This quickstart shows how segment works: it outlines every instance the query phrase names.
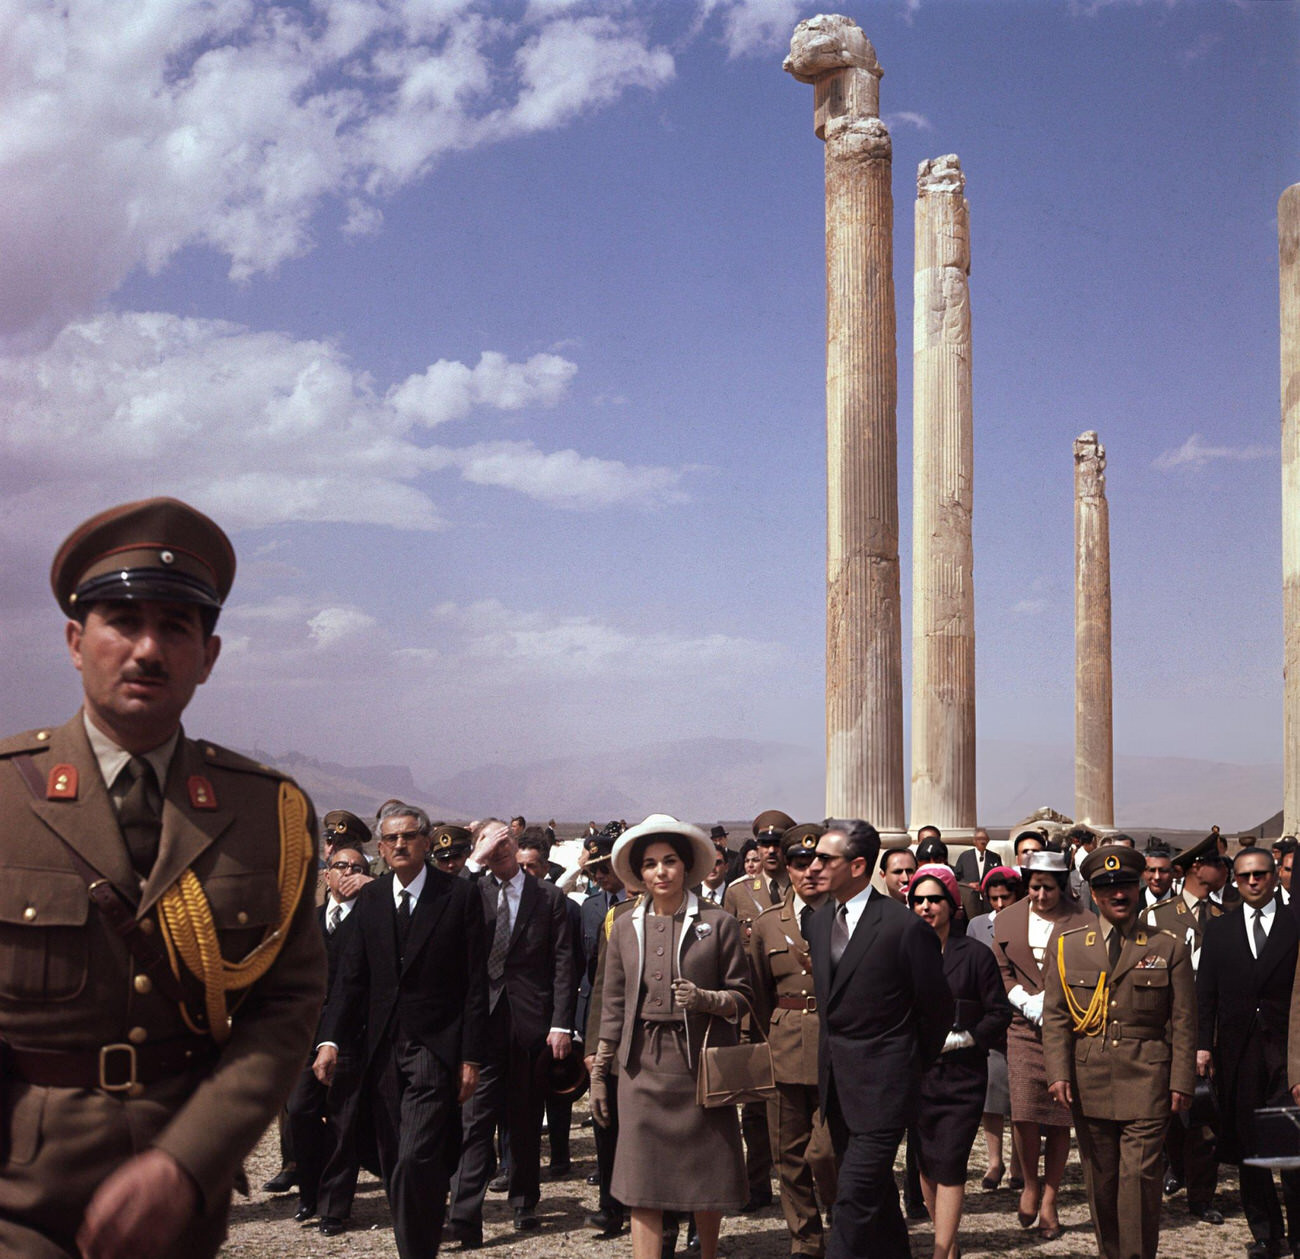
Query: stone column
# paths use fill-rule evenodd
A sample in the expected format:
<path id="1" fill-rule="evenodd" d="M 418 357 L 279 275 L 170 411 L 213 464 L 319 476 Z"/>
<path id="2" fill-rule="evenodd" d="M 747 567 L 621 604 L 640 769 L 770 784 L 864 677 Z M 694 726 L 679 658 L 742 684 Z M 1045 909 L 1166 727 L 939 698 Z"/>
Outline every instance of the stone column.
<path id="1" fill-rule="evenodd" d="M 1103 828 L 1114 827 L 1113 781 L 1111 626 L 1111 601 L 1108 504 L 1105 495 L 1105 450 L 1094 431 L 1082 433 L 1074 442 L 1075 484 L 1075 594 L 1076 664 L 1075 821 Z"/>
<path id="2" fill-rule="evenodd" d="M 1280 307 L 1283 525 L 1282 529 L 1284 638 L 1284 807 L 1283 834 L 1295 834 L 1300 824 L 1300 183 L 1285 189 L 1278 204 Z"/>
<path id="3" fill-rule="evenodd" d="M 949 155 L 922 162 L 918 170 L 915 222 L 913 421 L 913 608 L 911 826 L 937 825 L 947 839 L 968 836 L 976 824 L 974 586 L 971 524 L 973 463 L 969 210 L 959 158 Z"/>
<path id="4" fill-rule="evenodd" d="M 879 67 L 873 47 L 857 24 L 846 17 L 821 15 L 798 24 L 783 68 L 800 81 L 814 85 L 814 131 L 825 143 L 827 319 L 828 550 L 827 559 L 827 812 L 836 816 L 858 816 L 873 822 L 887 843 L 904 842 L 901 634 L 898 540 L 896 339 L 892 246 L 891 142 L 879 115 Z"/>

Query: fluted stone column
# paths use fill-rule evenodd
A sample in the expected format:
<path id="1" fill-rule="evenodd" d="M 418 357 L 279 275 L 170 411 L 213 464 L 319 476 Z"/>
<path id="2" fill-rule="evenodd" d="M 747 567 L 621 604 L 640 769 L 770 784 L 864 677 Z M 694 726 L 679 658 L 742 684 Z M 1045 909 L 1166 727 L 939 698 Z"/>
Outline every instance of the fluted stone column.
<path id="1" fill-rule="evenodd" d="M 911 827 L 934 824 L 948 837 L 959 838 L 973 830 L 976 819 L 974 591 L 971 523 L 973 464 L 969 210 L 959 158 L 951 154 L 922 162 L 918 170 L 915 230 L 913 361 L 913 609 Z"/>
<path id="2" fill-rule="evenodd" d="M 887 843 L 905 840 L 903 784 L 901 633 L 898 542 L 896 338 L 892 246 L 891 141 L 879 114 L 879 67 L 873 47 L 856 23 L 842 16 L 821 15 L 797 25 L 784 66 L 797 80 L 814 85 L 815 132 L 825 143 L 827 311 L 828 552 L 827 557 L 827 810 L 830 815 L 863 817 L 875 825 Z"/>
<path id="3" fill-rule="evenodd" d="M 1295 834 L 1300 824 L 1300 183 L 1285 189 L 1278 204 L 1280 305 L 1283 525 L 1284 695 L 1284 834 Z"/>
<path id="4" fill-rule="evenodd" d="M 1114 826 L 1113 781 L 1111 626 L 1111 599 L 1108 504 L 1105 495 L 1105 450 L 1094 431 L 1082 433 L 1074 442 L 1075 484 L 1075 596 L 1076 670 L 1075 821 L 1106 829 Z"/>

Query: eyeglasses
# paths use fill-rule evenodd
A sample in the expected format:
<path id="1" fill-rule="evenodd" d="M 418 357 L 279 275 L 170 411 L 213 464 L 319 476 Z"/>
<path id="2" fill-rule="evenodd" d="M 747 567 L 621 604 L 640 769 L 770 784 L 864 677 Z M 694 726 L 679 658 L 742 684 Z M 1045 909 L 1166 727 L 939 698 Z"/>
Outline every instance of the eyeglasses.
<path id="1" fill-rule="evenodd" d="M 838 854 L 827 854 L 820 851 L 814 851 L 812 858 L 813 861 L 819 861 L 824 864 L 829 864 L 836 861 L 846 860 L 845 856 Z"/>
<path id="2" fill-rule="evenodd" d="M 331 863 L 327 868 L 332 871 L 337 871 L 355 873 L 368 873 L 368 866 L 360 863 L 353 863 L 340 861 Z"/>
<path id="3" fill-rule="evenodd" d="M 1270 870 L 1251 870 L 1238 872 L 1236 876 L 1238 881 L 1244 880 L 1249 881 L 1262 880 L 1270 877 L 1275 872 Z"/>
<path id="4" fill-rule="evenodd" d="M 400 842 L 410 842 L 423 837 L 424 832 L 417 830 L 411 830 L 407 831 L 387 834 L 379 836 L 379 842 L 391 845 Z"/>
<path id="5" fill-rule="evenodd" d="M 786 862 L 789 867 L 794 869 L 801 870 L 810 867 L 813 862 L 816 858 L 815 854 L 807 853 L 801 853 L 788 856 Z"/>
<path id="6" fill-rule="evenodd" d="M 941 894 L 918 894 L 912 898 L 913 904 L 939 904 L 947 901 L 947 897 Z"/>

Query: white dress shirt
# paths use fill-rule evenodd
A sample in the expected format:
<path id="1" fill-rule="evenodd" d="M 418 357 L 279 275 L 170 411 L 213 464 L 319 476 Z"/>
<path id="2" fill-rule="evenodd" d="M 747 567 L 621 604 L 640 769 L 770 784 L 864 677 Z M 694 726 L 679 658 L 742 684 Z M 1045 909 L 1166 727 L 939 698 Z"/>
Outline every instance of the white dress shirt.
<path id="1" fill-rule="evenodd" d="M 1243 905 L 1242 910 L 1245 921 L 1246 938 L 1253 956 L 1258 959 L 1259 954 L 1256 948 L 1255 934 L 1256 914 L 1256 909 L 1248 905 Z M 1277 911 L 1277 903 L 1276 899 L 1270 899 L 1262 908 L 1262 915 L 1258 921 L 1264 932 L 1266 939 L 1271 931 Z"/>

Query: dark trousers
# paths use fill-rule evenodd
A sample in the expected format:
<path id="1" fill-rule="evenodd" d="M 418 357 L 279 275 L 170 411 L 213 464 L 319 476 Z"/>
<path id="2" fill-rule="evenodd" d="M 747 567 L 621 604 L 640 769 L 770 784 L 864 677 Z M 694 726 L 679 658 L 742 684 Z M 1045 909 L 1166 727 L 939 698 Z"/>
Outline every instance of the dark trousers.
<path id="1" fill-rule="evenodd" d="M 777 1083 L 777 1096 L 766 1103 L 773 1157 L 778 1173 L 782 1207 L 790 1234 L 792 1255 L 821 1256 L 824 1252 L 823 1223 L 818 1203 L 833 1204 L 837 1190 L 837 1178 L 834 1154 L 826 1126 L 821 1119 L 816 1085 Z"/>
<path id="2" fill-rule="evenodd" d="M 458 1225 L 481 1230 L 483 1201 L 494 1166 L 493 1135 L 498 1122 L 504 1126 L 509 1142 L 509 1205 L 515 1209 L 535 1207 L 540 1197 L 540 1147 L 544 1100 L 534 1081 L 534 1067 L 541 1045 L 523 1046 L 512 1037 L 508 1001 L 504 994 L 490 1015 L 487 1059 L 482 1065 L 478 1087 L 463 1109 L 463 1146 L 460 1164 L 452 1181 L 450 1218 Z"/>
<path id="3" fill-rule="evenodd" d="M 609 1127 L 603 1127 L 598 1124 L 593 1125 L 599 1183 L 598 1203 L 599 1209 L 616 1216 L 621 1220 L 625 1213 L 624 1204 L 613 1196 L 610 1188 L 614 1158 L 618 1137 L 618 1076 L 611 1073 L 606 1078 L 607 1093 L 610 1122 Z"/>
<path id="4" fill-rule="evenodd" d="M 565 1167 L 571 1162 L 570 1141 L 573 1103 L 571 1097 L 549 1094 L 545 1100 L 545 1109 L 547 1133 L 549 1149 L 549 1163 L 551 1167 Z M 574 1051 L 579 1053 L 581 1047 L 577 1046 Z"/>
<path id="5" fill-rule="evenodd" d="M 741 1129 L 745 1147 L 746 1174 L 750 1201 L 771 1197 L 772 1154 L 770 1134 L 768 1128 L 766 1102 L 749 1102 L 741 1106 Z"/>
<path id="6" fill-rule="evenodd" d="M 903 1127 L 850 1132 L 832 1099 L 827 1117 L 835 1152 L 839 1160 L 838 1188 L 826 1259 L 910 1259 L 911 1253 L 906 1224 L 900 1209 L 893 1165 L 904 1131 Z"/>
<path id="7" fill-rule="evenodd" d="M 1285 1228 L 1271 1169 L 1242 1165 L 1239 1169 L 1240 1191 L 1243 1210 L 1255 1240 L 1280 1244 L 1284 1243 L 1294 1252 L 1300 1248 L 1300 1171 L 1280 1171 L 1282 1196 L 1286 1211 L 1286 1223 Z"/>
<path id="8" fill-rule="evenodd" d="M 428 1259 L 438 1253 L 445 1218 L 447 1194 L 460 1143 L 460 1114 L 457 1102 L 458 1083 L 451 1071 L 424 1046 L 403 1039 L 399 1034 L 380 1045 L 375 1066 L 374 1111 L 381 1170 L 393 1220 L 396 1245 L 400 1259 Z"/>
<path id="9" fill-rule="evenodd" d="M 1155 1259 L 1158 1244 L 1162 1189 L 1162 1150 L 1169 1117 L 1126 1120 L 1097 1119 L 1082 1115 L 1075 1104 L 1074 1120 L 1097 1242 L 1102 1259 Z"/>
<path id="10" fill-rule="evenodd" d="M 297 1157 L 300 1204 L 322 1215 L 344 1220 L 350 1216 L 359 1166 L 357 1129 L 361 1098 L 360 1063 L 354 1054 L 340 1054 L 332 1084 L 327 1088 L 318 1081 L 309 1067 L 301 1074 L 290 1095 L 287 1107 L 289 1127 Z"/>
<path id="11" fill-rule="evenodd" d="M 1165 1151 L 1172 1169 L 1181 1181 L 1185 1182 L 1188 1208 L 1203 1208 L 1210 1206 L 1217 1187 L 1217 1150 L 1213 1129 L 1206 1125 L 1190 1125 L 1185 1114 L 1172 1116 L 1165 1140 Z"/>

